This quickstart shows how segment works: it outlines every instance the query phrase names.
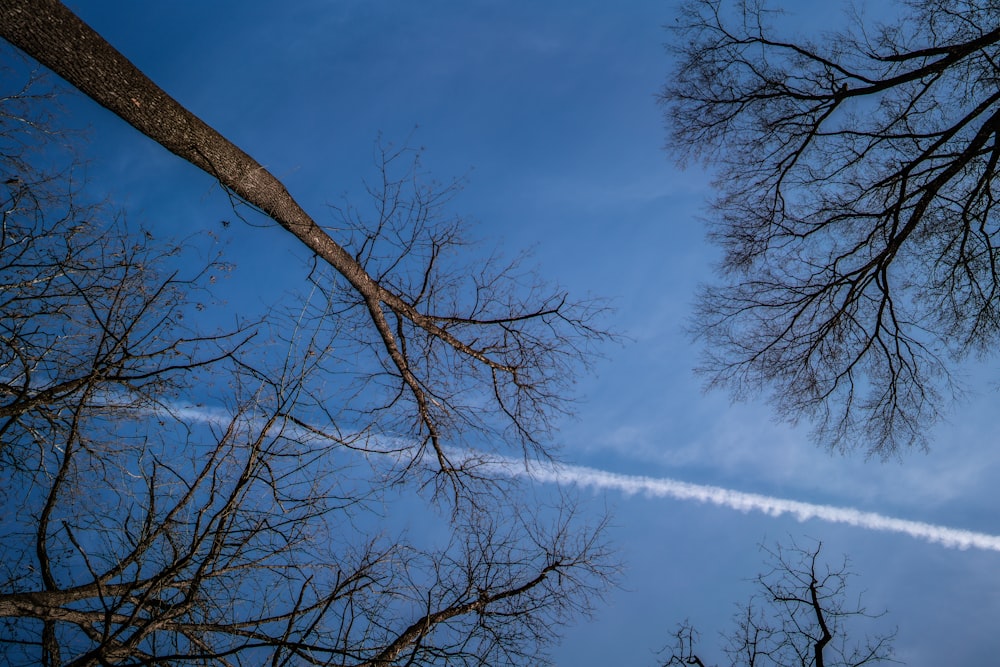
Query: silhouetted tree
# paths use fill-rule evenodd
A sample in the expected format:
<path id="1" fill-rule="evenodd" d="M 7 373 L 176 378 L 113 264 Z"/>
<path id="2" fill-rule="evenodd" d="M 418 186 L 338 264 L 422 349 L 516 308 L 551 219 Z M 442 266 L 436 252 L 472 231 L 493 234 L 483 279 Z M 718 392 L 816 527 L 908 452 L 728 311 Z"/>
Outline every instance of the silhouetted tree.
<path id="1" fill-rule="evenodd" d="M 1000 94 L 997 87 L 1000 46 L 1000 15 L 994 2 L 915 0 L 896 4 L 897 18 L 885 24 L 856 17 L 850 29 L 809 38 L 776 27 L 782 16 L 760 1 L 697 0 L 686 3 L 670 36 L 678 65 L 663 93 L 672 149 L 683 160 L 703 160 L 715 170 L 716 197 L 710 217 L 712 238 L 725 250 L 720 283 L 703 291 L 695 330 L 709 343 L 704 369 L 712 384 L 728 386 L 739 396 L 767 388 L 782 417 L 812 419 L 820 442 L 839 448 L 863 442 L 870 453 L 887 456 L 908 445 L 926 445 L 927 427 L 941 416 L 943 401 L 958 392 L 950 366 L 972 354 L 993 355 L 1000 332 L 1000 310 L 995 185 L 1000 148 Z"/>
<path id="2" fill-rule="evenodd" d="M 736 627 L 724 636 L 725 648 L 731 667 L 857 667 L 891 661 L 894 633 L 867 635 L 860 642 L 850 636 L 859 631 L 857 620 L 878 618 L 884 614 L 869 614 L 858 597 L 856 603 L 848 598 L 847 585 L 850 574 L 847 561 L 834 568 L 820 561 L 821 542 L 812 547 L 807 549 L 794 544 L 789 547 L 777 546 L 773 549 L 763 549 L 769 558 L 769 570 L 756 577 L 757 592 L 735 617 Z M 692 625 L 686 622 L 678 626 L 670 657 L 663 666 L 694 665 L 706 667 L 694 648 L 700 636 Z"/>
<path id="3" fill-rule="evenodd" d="M 343 221 L 352 221 L 352 261 L 374 272 L 379 288 L 440 314 L 428 330 L 391 310 L 392 340 L 420 383 L 408 402 L 398 394 L 409 385 L 370 318 L 373 305 L 314 266 L 311 278 L 325 296 L 293 303 L 222 334 L 200 335 L 197 316 L 211 300 L 211 283 L 228 268 L 218 257 L 193 272 L 189 246 L 160 246 L 153 235 L 90 203 L 77 183 L 73 157 L 59 151 L 73 140 L 54 125 L 50 94 L 30 75 L 25 87 L 0 96 L 0 575 L 0 647 L 5 665 L 317 665 L 536 664 L 561 624 L 590 608 L 615 571 L 600 529 L 575 519 L 570 502 L 535 510 L 518 501 L 513 483 L 469 484 L 496 475 L 458 445 L 470 430 L 508 433 L 472 408 L 484 382 L 517 431 L 509 441 L 536 444 L 541 422 L 562 404 L 561 385 L 583 351 L 570 331 L 591 339 L 588 324 L 570 322 L 561 296 L 517 318 L 524 296 L 506 265 L 466 279 L 453 254 L 462 225 L 440 211 L 451 189 L 423 186 L 407 151 L 380 154 L 383 182 L 372 190 L 378 215 L 372 222 L 345 205 Z M 422 468 L 436 470 L 464 491 L 441 517 L 431 508 L 418 536 L 395 532 L 382 522 L 379 507 L 418 491 Z M 479 326 L 505 335 L 461 351 L 447 340 Z M 391 176 L 399 159 L 406 163 L 400 178 Z M 427 441 L 439 456 L 423 456 Z"/>
<path id="4" fill-rule="evenodd" d="M 377 338 L 385 378 L 393 376 L 393 391 L 416 408 L 411 460 L 416 461 L 430 445 L 441 471 L 451 473 L 457 463 L 450 460 L 445 443 L 455 422 L 473 425 L 451 400 L 450 388 L 438 396 L 437 390 L 451 384 L 451 373 L 458 372 L 464 392 L 474 392 L 508 422 L 501 429 L 508 441 L 535 453 L 553 408 L 564 403 L 567 364 L 576 364 L 585 359 L 591 343 L 606 336 L 591 324 L 598 307 L 591 303 L 573 303 L 560 290 L 549 290 L 537 282 L 527 291 L 511 290 L 513 266 L 492 263 L 471 281 L 432 283 L 440 272 L 440 256 L 458 241 L 453 229 L 426 224 L 421 215 L 435 211 L 439 197 L 429 189 L 414 189 L 413 211 L 396 205 L 379 208 L 375 220 L 363 220 L 365 232 L 353 248 L 333 238 L 295 201 L 281 182 L 251 157 L 174 100 L 58 0 L 3 0 L 0 4 L 0 35 L 162 146 L 208 173 L 235 197 L 266 214 L 301 241 L 351 289 L 352 299 Z M 403 242 L 406 249 L 397 258 L 372 254 L 377 241 Z M 399 183 L 387 183 L 391 190 L 375 195 L 385 204 L 397 203 Z M 387 238 L 400 232 L 400 224 L 417 223 L 402 232 L 408 239 Z M 397 264 L 406 256 L 405 273 Z"/>

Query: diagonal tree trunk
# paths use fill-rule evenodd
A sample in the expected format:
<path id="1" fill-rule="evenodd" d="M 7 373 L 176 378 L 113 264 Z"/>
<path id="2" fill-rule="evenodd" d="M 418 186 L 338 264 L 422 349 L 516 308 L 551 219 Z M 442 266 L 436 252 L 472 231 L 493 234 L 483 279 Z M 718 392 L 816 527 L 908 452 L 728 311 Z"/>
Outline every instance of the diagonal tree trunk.
<path id="1" fill-rule="evenodd" d="M 377 298 L 378 286 L 348 252 L 321 229 L 293 198 L 281 182 L 254 159 L 168 95 L 95 31 L 57 0 L 0 0 L 0 35 L 53 71 L 91 98 L 170 151 L 215 177 L 224 186 L 273 219 L 331 265 L 364 295 Z"/>
<path id="2" fill-rule="evenodd" d="M 583 359 L 586 342 L 607 336 L 589 323 L 600 310 L 592 305 L 569 303 L 563 294 L 541 295 L 532 287 L 528 292 L 531 304 L 507 293 L 519 279 L 503 272 L 483 284 L 498 292 L 483 300 L 480 286 L 467 312 L 436 312 L 422 301 L 424 294 L 407 296 L 375 278 L 357 258 L 325 232 L 297 202 L 278 179 L 254 159 L 172 98 L 59 0 L 0 0 L 0 36 L 36 59 L 85 94 L 164 147 L 217 179 L 224 188 L 272 218 L 347 280 L 363 304 L 405 392 L 413 398 L 424 444 L 431 443 L 442 471 L 455 472 L 441 442 L 442 423 L 456 421 L 445 414 L 453 408 L 435 392 L 435 384 L 451 382 L 455 367 L 435 368 L 430 347 L 438 344 L 481 369 L 479 389 L 496 404 L 496 414 L 510 421 L 523 447 L 538 447 L 533 424 L 546 424 L 545 413 L 562 400 L 561 391 L 567 373 L 566 358 Z M 408 344 L 404 323 L 431 345 Z M 481 303 L 499 304 L 500 314 L 486 312 Z M 467 380 L 473 380 L 476 373 L 467 371 Z"/>

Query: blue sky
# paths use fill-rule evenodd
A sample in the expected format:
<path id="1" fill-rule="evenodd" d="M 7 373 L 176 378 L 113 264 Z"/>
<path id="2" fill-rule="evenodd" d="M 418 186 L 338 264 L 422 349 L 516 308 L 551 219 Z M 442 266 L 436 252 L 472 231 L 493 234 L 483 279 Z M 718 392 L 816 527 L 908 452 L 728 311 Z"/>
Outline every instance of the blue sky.
<path id="1" fill-rule="evenodd" d="M 989 365 L 968 367 L 968 384 L 977 389 L 934 434 L 932 450 L 889 463 L 826 454 L 810 444 L 807 428 L 777 424 L 765 403 L 731 405 L 725 395 L 703 393 L 691 370 L 699 349 L 681 332 L 698 282 L 709 280 L 716 251 L 705 243 L 699 216 L 709 192 L 708 175 L 695 168 L 680 172 L 661 149 L 666 134 L 654 96 L 670 72 L 664 25 L 674 21 L 672 1 L 420 2 L 323 1 L 130 3 L 93 0 L 66 3 L 171 94 L 269 168 L 322 224 L 325 207 L 359 191 L 371 168 L 375 137 L 426 146 L 425 166 L 441 180 L 468 174 L 471 181 L 452 208 L 473 221 L 475 235 L 512 253 L 530 246 L 542 274 L 578 294 L 613 298 L 616 327 L 631 339 L 608 347 L 595 375 L 579 378 L 579 416 L 565 423 L 557 437 L 565 462 L 623 474 L 663 477 L 997 534 L 1000 460 Z M 1000 611 L 1000 552 L 950 549 L 902 535 L 658 497 L 584 491 L 596 506 L 614 508 L 613 538 L 627 563 L 622 590 L 613 592 L 593 620 L 571 628 L 553 654 L 558 665 L 650 665 L 676 623 L 688 618 L 702 629 L 709 658 L 718 659 L 708 647 L 750 590 L 747 582 L 763 565 L 757 543 L 801 535 L 823 540 L 829 555 L 849 554 L 871 608 L 889 608 L 888 626 L 898 626 L 897 656 L 908 664 L 988 664 L 1000 647 L 993 623 Z M 251 313 L 296 288 L 307 253 L 276 229 L 224 228 L 217 221 L 232 218 L 225 198 L 209 179 L 84 99 L 69 103 L 75 122 L 90 129 L 90 178 L 156 236 L 179 238 L 209 225 L 222 237 L 237 268 L 220 295 L 234 312 Z"/>

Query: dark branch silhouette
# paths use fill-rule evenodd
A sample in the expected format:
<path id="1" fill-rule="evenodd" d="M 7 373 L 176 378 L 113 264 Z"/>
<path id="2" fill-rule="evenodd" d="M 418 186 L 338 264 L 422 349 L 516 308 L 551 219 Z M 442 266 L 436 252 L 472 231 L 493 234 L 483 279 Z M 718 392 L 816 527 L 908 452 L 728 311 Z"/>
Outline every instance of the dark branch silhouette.
<path id="1" fill-rule="evenodd" d="M 522 314 L 518 292 L 539 283 L 509 283 L 514 267 L 483 268 L 468 290 L 464 268 L 451 263 L 460 225 L 439 210 L 449 190 L 417 185 L 406 193 L 388 175 L 400 157 L 408 183 L 417 183 L 408 151 L 381 156 L 383 182 L 373 189 L 377 224 L 370 226 L 355 207 L 345 206 L 342 217 L 354 261 L 415 304 L 446 313 L 430 331 L 389 310 L 395 338 L 433 410 L 396 396 L 407 386 L 392 360 L 372 351 L 384 342 L 372 328 L 365 299 L 336 281 L 317 263 L 310 278 L 324 293 L 310 301 L 289 295 L 281 309 L 229 332 L 199 334 L 197 314 L 212 302 L 211 283 L 229 268 L 218 256 L 191 270 L 194 240 L 166 245 L 104 206 L 91 204 L 76 180 L 75 137 L 57 129 L 51 94 L 32 74 L 24 87 L 0 96 L 0 562 L 0 653 L 10 666 L 159 665 L 336 665 L 340 666 L 538 664 L 563 623 L 588 611 L 616 572 L 599 522 L 588 527 L 560 497 L 549 507 L 526 507 L 512 483 L 476 486 L 443 516 L 436 505 L 425 509 L 412 534 L 391 528 L 381 512 L 394 500 L 413 503 L 414 476 L 397 474 L 422 457 L 431 418 L 435 432 L 498 428 L 468 405 L 484 390 L 512 411 L 508 419 L 537 434 L 538 426 L 516 411 L 527 401 L 554 410 L 560 377 L 580 354 L 562 328 L 568 316 L 562 298 Z M 481 323 L 482 354 L 507 366 L 495 374 L 435 332 L 461 336 Z M 475 478 L 473 457 L 462 455 L 468 471 L 449 470 L 449 479 Z M 500 379 L 516 372 L 517 384 Z"/>
<path id="2" fill-rule="evenodd" d="M 762 2 L 702 0 L 687 3 L 671 36 L 679 64 L 664 92 L 671 148 L 683 160 L 703 160 L 715 170 L 717 194 L 711 216 L 711 236 L 725 250 L 720 283 L 703 290 L 695 330 L 709 345 L 703 369 L 712 384 L 730 387 L 738 396 L 768 388 L 782 417 L 812 419 L 820 442 L 841 449 L 861 443 L 874 455 L 889 456 L 905 446 L 925 446 L 927 427 L 941 417 L 945 400 L 962 390 L 951 375 L 952 363 L 973 354 L 993 355 L 1000 331 L 998 252 L 994 187 L 1000 150 L 1000 94 L 997 90 L 1000 16 L 990 3 L 972 2 L 958 6 L 933 0 L 904 3 L 899 20 L 885 25 L 856 24 L 852 30 L 819 38 L 783 38 L 773 26 L 777 14 Z"/>
<path id="3" fill-rule="evenodd" d="M 860 596 L 854 601 L 848 598 L 847 585 L 850 574 L 847 561 L 836 567 L 825 564 L 820 559 L 822 544 L 818 542 L 813 547 L 803 548 L 793 543 L 790 547 L 762 548 L 769 559 L 769 570 L 755 578 L 757 592 L 735 617 L 736 628 L 723 635 L 725 642 L 724 650 L 732 667 L 858 667 L 892 661 L 894 633 L 869 635 L 861 629 L 859 621 L 877 619 L 885 613 L 872 614 L 862 605 Z M 690 623 L 686 622 L 678 626 L 670 657 L 663 665 L 695 665 L 706 667 L 694 648 L 700 636 Z M 854 637 L 855 633 L 864 635 L 862 640 Z"/>
<path id="4" fill-rule="evenodd" d="M 453 289 L 449 299 L 436 299 L 431 285 L 408 291 L 392 277 L 393 265 L 372 265 L 372 243 L 380 239 L 387 224 L 408 206 L 435 208 L 437 193 L 422 201 L 401 201 L 392 190 L 384 193 L 382 216 L 367 229 L 370 239 L 351 250 L 330 236 L 292 197 L 281 182 L 247 154 L 169 96 L 58 0 L 1 0 L 0 5 L 0 35 L 159 144 L 217 179 L 226 190 L 266 215 L 295 236 L 348 284 L 379 342 L 386 372 L 394 376 L 398 391 L 410 397 L 419 419 L 415 461 L 429 443 L 442 473 L 454 473 L 445 443 L 450 426 L 461 418 L 433 392 L 451 369 L 436 364 L 439 355 L 462 367 L 464 379 L 480 382 L 475 389 L 493 402 L 495 412 L 508 420 L 507 436 L 524 448 L 539 453 L 538 441 L 552 405 L 564 404 L 562 387 L 567 380 L 565 357 L 578 363 L 587 357 L 591 343 L 607 336 L 591 324 L 600 307 L 587 303 L 573 303 L 560 290 L 544 291 L 537 285 L 526 293 L 510 289 L 511 275 L 502 267 L 476 283 L 468 301 L 457 298 Z M 411 247 L 426 251 L 426 278 L 433 278 L 437 253 L 448 246 L 448 237 L 410 238 Z"/>

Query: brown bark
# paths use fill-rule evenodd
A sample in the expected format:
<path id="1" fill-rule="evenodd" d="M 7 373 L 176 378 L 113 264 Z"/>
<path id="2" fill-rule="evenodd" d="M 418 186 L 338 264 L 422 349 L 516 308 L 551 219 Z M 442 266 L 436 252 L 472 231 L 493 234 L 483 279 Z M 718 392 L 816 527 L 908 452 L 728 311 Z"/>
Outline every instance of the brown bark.
<path id="1" fill-rule="evenodd" d="M 514 376 L 518 370 L 486 353 L 485 348 L 462 340 L 447 330 L 454 317 L 421 312 L 413 303 L 380 285 L 348 251 L 327 234 L 295 200 L 280 181 L 253 158 L 167 94 L 100 35 L 57 0 L 0 0 L 0 35 L 154 141 L 217 179 L 224 187 L 277 222 L 344 277 L 361 297 L 388 355 L 403 384 L 412 395 L 441 469 L 449 473 L 453 469 L 444 451 L 424 380 L 416 376 L 404 344 L 400 343 L 385 309 L 408 321 L 451 348 L 502 375 Z M 509 321 L 549 316 L 550 311 L 527 312 Z M 502 329 L 507 320 L 467 323 Z M 501 406 L 511 418 L 515 414 Z"/>
<path id="2" fill-rule="evenodd" d="M 335 268 L 365 296 L 375 298 L 379 287 L 356 261 L 318 226 L 294 199 L 280 181 L 250 156 L 172 98 L 90 27 L 57 0 L 0 0 L 0 35 L 53 71 L 94 100 L 170 151 L 215 177 L 227 188 L 272 218 Z"/>

